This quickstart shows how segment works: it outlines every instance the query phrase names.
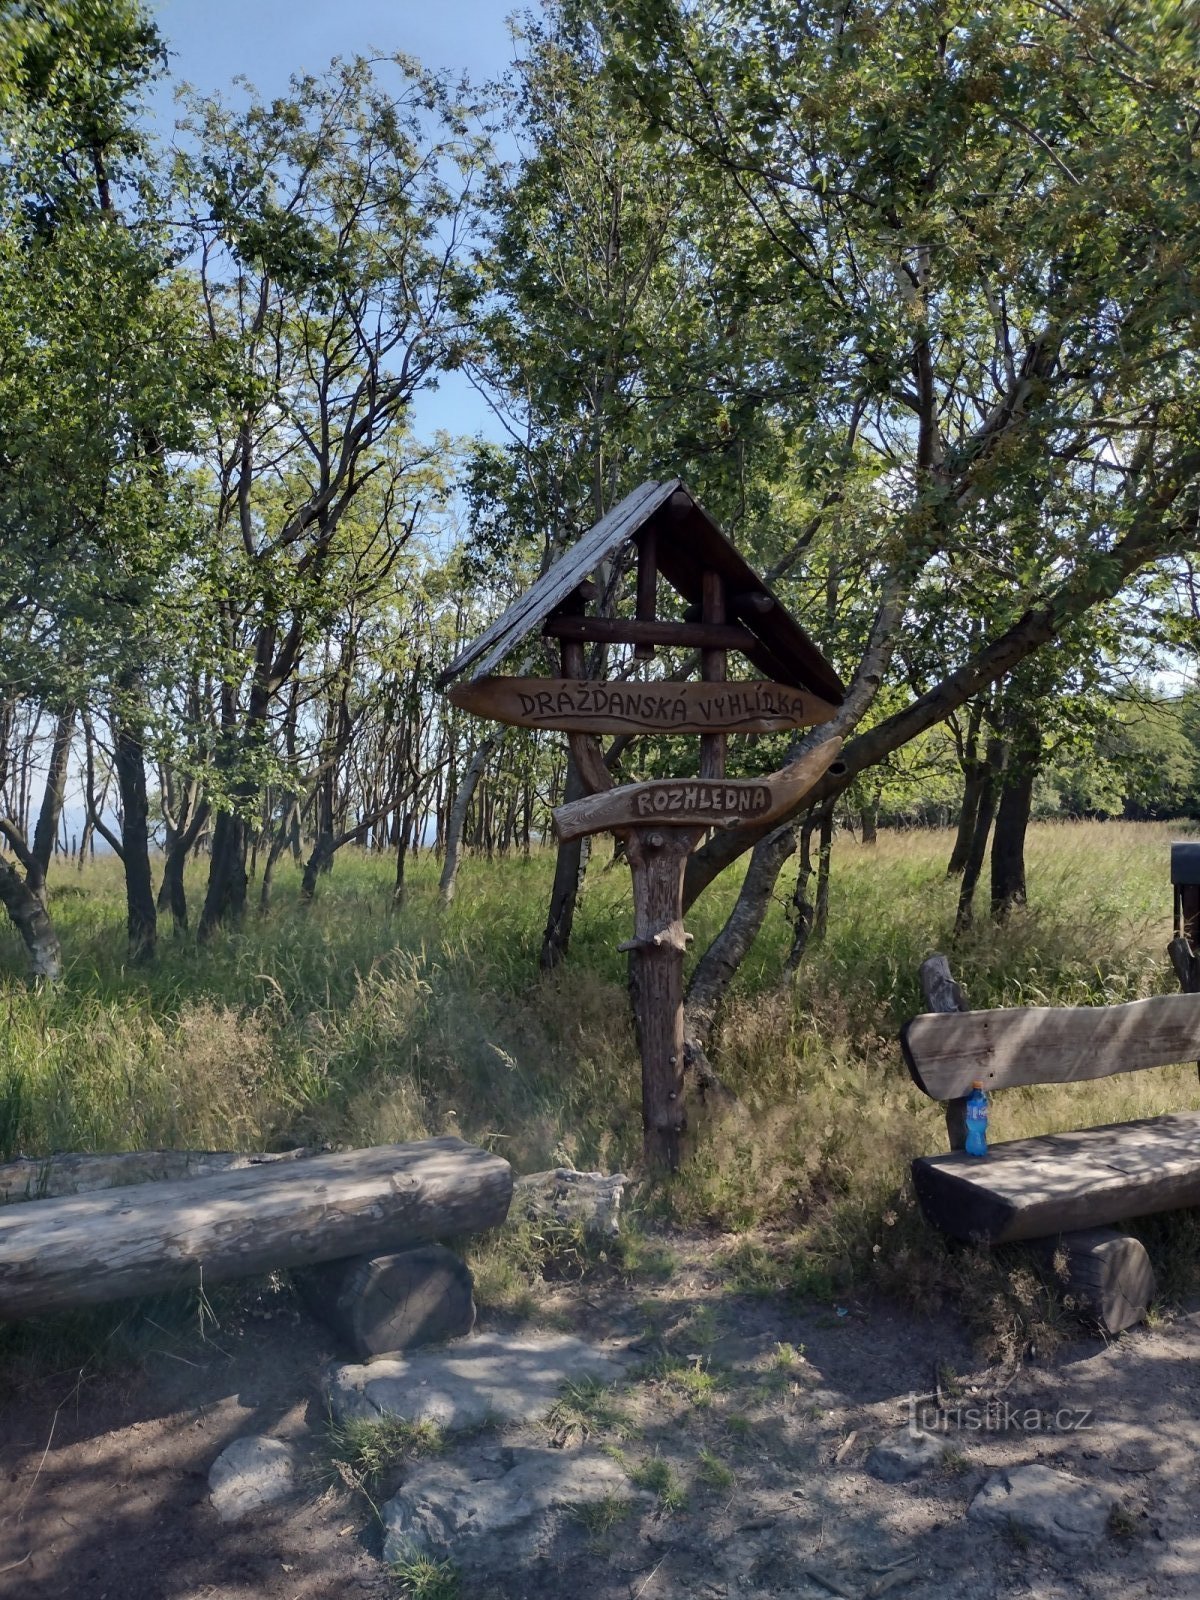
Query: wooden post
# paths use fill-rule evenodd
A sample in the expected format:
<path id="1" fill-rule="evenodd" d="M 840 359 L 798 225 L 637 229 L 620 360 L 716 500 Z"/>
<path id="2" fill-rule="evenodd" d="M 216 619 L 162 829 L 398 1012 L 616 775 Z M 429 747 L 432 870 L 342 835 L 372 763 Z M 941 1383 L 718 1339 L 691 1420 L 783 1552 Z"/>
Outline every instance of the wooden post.
<path id="1" fill-rule="evenodd" d="M 702 619 L 705 624 L 723 624 L 725 620 L 725 596 L 723 579 L 719 573 L 706 569 L 702 579 Z M 724 732 L 701 735 L 701 743 L 699 773 L 702 778 L 722 778 L 725 774 L 727 736 Z M 701 678 L 707 682 L 724 682 L 727 675 L 727 652 L 721 649 L 704 649 L 701 654 Z"/>
<path id="2" fill-rule="evenodd" d="M 684 1070 L 684 954 L 687 941 L 682 922 L 683 879 L 686 860 L 704 830 L 673 828 L 634 828 L 627 835 L 627 855 L 632 870 L 636 932 L 624 948 L 631 949 L 630 976 L 642 1068 L 644 1152 L 649 1165 L 677 1170 L 683 1157 L 687 1130 Z"/>
<path id="3" fill-rule="evenodd" d="M 636 617 L 639 622 L 655 622 L 657 613 L 657 530 L 653 522 L 641 529 L 637 537 L 638 556 L 636 610 Z M 649 660 L 655 656 L 655 646 L 651 643 L 637 643 L 634 649 L 634 660 Z"/>
<path id="4" fill-rule="evenodd" d="M 923 995 L 928 1011 L 936 1013 L 953 1013 L 967 1010 L 961 987 L 953 977 L 946 956 L 935 954 L 925 960 L 920 967 L 919 976 Z M 966 1098 L 956 1098 L 944 1103 L 948 1138 L 951 1151 L 964 1150 L 966 1141 Z"/>

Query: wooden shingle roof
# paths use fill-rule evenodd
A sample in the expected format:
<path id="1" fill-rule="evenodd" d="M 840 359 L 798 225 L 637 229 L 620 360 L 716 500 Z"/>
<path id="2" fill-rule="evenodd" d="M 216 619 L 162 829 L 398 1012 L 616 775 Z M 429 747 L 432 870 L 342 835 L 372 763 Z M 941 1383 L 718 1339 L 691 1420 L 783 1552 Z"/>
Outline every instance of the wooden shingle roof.
<path id="1" fill-rule="evenodd" d="M 753 637 L 744 650 L 749 660 L 772 679 L 813 693 L 834 704 L 840 704 L 846 691 L 836 672 L 807 634 L 736 549 L 682 481 L 646 482 L 629 494 L 578 541 L 465 650 L 438 678 L 441 687 L 469 672 L 471 681 L 489 675 L 522 640 L 543 624 L 592 572 L 650 523 L 657 525 L 656 556 L 660 573 L 683 598 L 698 606 L 701 602 L 704 570 L 720 572 L 729 598 L 728 621 L 741 624 Z"/>

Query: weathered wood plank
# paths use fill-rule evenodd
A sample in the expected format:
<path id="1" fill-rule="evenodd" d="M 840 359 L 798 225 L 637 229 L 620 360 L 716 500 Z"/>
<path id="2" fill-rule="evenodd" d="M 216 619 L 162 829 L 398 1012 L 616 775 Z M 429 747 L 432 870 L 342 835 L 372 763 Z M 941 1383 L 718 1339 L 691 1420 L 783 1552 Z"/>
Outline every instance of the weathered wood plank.
<path id="1" fill-rule="evenodd" d="M 674 493 L 682 481 L 676 478 L 662 482 L 647 481 L 620 502 L 451 663 L 436 681 L 441 687 L 472 666 L 476 677 L 490 673 L 516 643 L 576 589 L 584 579 Z"/>
<path id="2" fill-rule="evenodd" d="M 961 1152 L 920 1158 L 913 1162 L 914 1185 L 926 1219 L 953 1237 L 995 1244 L 1034 1239 L 1200 1203 L 1200 1113 L 1186 1113 L 995 1144 L 983 1160 Z"/>
<path id="3" fill-rule="evenodd" d="M 525 677 L 488 677 L 453 686 L 447 695 L 453 704 L 473 714 L 515 726 L 594 733 L 666 732 L 675 734 L 762 733 L 790 730 L 827 721 L 837 708 L 809 692 L 759 680 L 731 682 L 601 682 L 584 679 Z"/>
<path id="4" fill-rule="evenodd" d="M 209 1177 L 125 1187 L 0 1209 L 0 1318 L 15 1318 L 148 1293 L 192 1287 L 284 1267 L 307 1265 L 352 1255 L 371 1255 L 498 1225 L 507 1213 L 512 1187 L 512 1171 L 503 1159 L 452 1137 L 313 1157 L 302 1162 L 261 1165 Z"/>
<path id="5" fill-rule="evenodd" d="M 233 1170 L 310 1158 L 320 1151 L 305 1148 L 279 1153 L 248 1153 L 170 1150 L 106 1153 L 65 1153 L 43 1158 L 20 1158 L 0 1164 L 0 1204 L 52 1198 L 147 1182 L 206 1177 Z"/>
<path id="6" fill-rule="evenodd" d="M 1029 1084 L 1094 1080 L 1118 1073 L 1195 1060 L 1200 1053 L 1200 995 L 1179 994 L 1155 997 L 1110 1007 L 1045 1008 L 1039 1007 L 967 1012 L 955 1015 L 924 1014 L 915 1018 L 902 1029 L 901 1042 L 914 1082 L 931 1097 L 943 1101 L 966 1095 L 977 1078 L 990 1090 Z"/>
<path id="7" fill-rule="evenodd" d="M 1148 1252 L 1138 1239 L 1109 1228 L 1089 1228 L 1046 1239 L 1028 1241 L 1027 1248 L 1059 1277 L 1064 1290 L 1109 1333 L 1118 1333 L 1143 1320 L 1158 1289 Z"/>
<path id="8" fill-rule="evenodd" d="M 843 741 L 837 736 L 827 739 L 778 772 L 760 780 L 726 780 L 719 782 L 700 779 L 657 780 L 615 788 L 604 794 L 588 796 L 555 808 L 551 815 L 556 835 L 561 841 L 608 829 L 618 830 L 637 825 L 726 827 L 752 821 L 760 824 L 791 809 L 835 762 Z"/>
<path id="9" fill-rule="evenodd" d="M 736 649 L 748 655 L 758 643 L 750 630 L 737 623 L 726 624 L 563 615 L 556 615 L 546 621 L 543 631 L 546 637 L 593 643 L 648 645 L 693 649 Z"/>

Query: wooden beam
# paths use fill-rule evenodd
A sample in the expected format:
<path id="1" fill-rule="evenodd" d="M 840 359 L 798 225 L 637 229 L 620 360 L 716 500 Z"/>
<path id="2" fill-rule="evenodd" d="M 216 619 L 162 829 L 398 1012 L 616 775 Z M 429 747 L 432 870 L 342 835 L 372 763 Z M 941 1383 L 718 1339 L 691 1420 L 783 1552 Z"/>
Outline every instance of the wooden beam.
<path id="1" fill-rule="evenodd" d="M 648 481 L 627 496 L 543 574 L 531 588 L 523 594 L 437 677 L 436 686 L 441 688 L 471 667 L 475 676 L 483 676 L 498 666 L 503 657 L 604 561 L 680 489 L 680 479 L 663 482 Z"/>
<path id="2" fill-rule="evenodd" d="M 1115 1074 L 1195 1060 L 1200 1053 L 1200 995 L 1182 994 L 1155 997 L 1114 1006 L 1059 1008 L 1036 1007 L 917 1016 L 902 1030 L 901 1041 L 914 1081 L 928 1096 L 943 1101 L 966 1095 L 977 1078 L 988 1090 L 1030 1084 L 1096 1080 Z"/>
<path id="3" fill-rule="evenodd" d="M 551 813 L 555 834 L 562 841 L 607 829 L 620 830 L 639 825 L 658 827 L 723 827 L 749 823 L 761 824 L 792 809 L 835 761 L 843 742 L 837 736 L 827 739 L 779 772 L 761 780 L 734 780 L 670 779 L 623 786 L 559 806 Z"/>
<path id="4" fill-rule="evenodd" d="M 483 1231 L 504 1221 L 511 1196 L 512 1172 L 505 1160 L 453 1137 L 412 1144 L 383 1146 L 225 1172 L 210 1177 L 137 1185 L 0 1209 L 0 1319 L 14 1319 L 143 1294 L 194 1288 L 210 1283 L 359 1254 L 374 1254 L 445 1237 Z"/>
<path id="5" fill-rule="evenodd" d="M 602 682 L 582 678 L 490 677 L 454 685 L 447 696 L 454 705 L 473 714 L 514 725 L 535 728 L 597 733 L 661 732 L 678 734 L 761 733 L 791 730 L 824 722 L 834 715 L 837 708 L 807 691 L 760 679 L 705 683 L 668 681 L 640 682 Z"/>
<path id="6" fill-rule="evenodd" d="M 637 535 L 638 560 L 637 573 L 636 616 L 639 622 L 654 622 L 657 617 L 658 571 L 657 562 L 657 528 L 651 523 L 642 528 Z M 655 649 L 653 643 L 638 643 L 634 651 L 634 659 L 647 660 L 654 658 Z"/>
<path id="7" fill-rule="evenodd" d="M 585 642 L 671 646 L 688 649 L 735 649 L 745 653 L 754 648 L 757 642 L 753 634 L 739 624 L 720 625 L 663 620 L 657 621 L 556 615 L 547 618 L 542 631 L 548 637 Z"/>
<path id="8" fill-rule="evenodd" d="M 568 742 L 572 758 L 585 788 L 591 794 L 602 794 L 614 788 L 614 780 L 605 763 L 600 745 L 593 734 L 572 731 L 568 733 Z M 583 643 L 564 639 L 560 646 L 560 655 L 564 673 L 579 681 L 584 679 L 585 663 Z"/>
<path id="9" fill-rule="evenodd" d="M 1200 1204 L 1200 1113 L 1187 1113 L 990 1145 L 986 1160 L 959 1153 L 917 1158 L 912 1167 L 916 1191 L 926 1219 L 953 1237 L 993 1245 L 1044 1237 Z"/>
<path id="10" fill-rule="evenodd" d="M 724 584 L 720 573 L 706 569 L 702 576 L 702 616 L 704 624 L 724 625 L 726 613 Z M 723 732 L 702 734 L 699 768 L 700 776 L 707 779 L 719 779 L 725 777 L 727 741 Z M 704 649 L 701 653 L 701 675 L 704 682 L 723 684 L 727 676 L 727 652 L 723 649 Z"/>

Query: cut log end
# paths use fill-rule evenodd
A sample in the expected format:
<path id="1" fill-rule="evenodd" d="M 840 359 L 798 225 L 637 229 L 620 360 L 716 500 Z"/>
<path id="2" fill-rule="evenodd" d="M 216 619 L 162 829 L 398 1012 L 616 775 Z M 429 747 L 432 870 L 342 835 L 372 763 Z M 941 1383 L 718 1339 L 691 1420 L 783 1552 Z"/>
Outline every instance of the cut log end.
<path id="1" fill-rule="evenodd" d="M 1105 1227 L 1066 1233 L 1055 1238 L 1030 1241 L 1028 1247 L 1046 1268 L 1050 1268 L 1081 1311 L 1110 1333 L 1118 1333 L 1144 1320 L 1157 1288 L 1152 1264 L 1143 1244 L 1133 1237 Z"/>
<path id="2" fill-rule="evenodd" d="M 434 1244 L 383 1256 L 349 1258 L 294 1272 L 293 1281 L 306 1307 L 341 1337 L 359 1360 L 468 1335 L 474 1326 L 473 1280 L 469 1268 L 447 1248 Z"/>

